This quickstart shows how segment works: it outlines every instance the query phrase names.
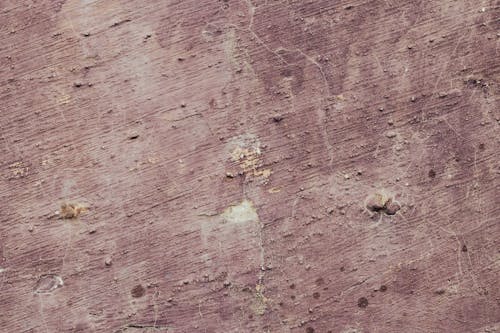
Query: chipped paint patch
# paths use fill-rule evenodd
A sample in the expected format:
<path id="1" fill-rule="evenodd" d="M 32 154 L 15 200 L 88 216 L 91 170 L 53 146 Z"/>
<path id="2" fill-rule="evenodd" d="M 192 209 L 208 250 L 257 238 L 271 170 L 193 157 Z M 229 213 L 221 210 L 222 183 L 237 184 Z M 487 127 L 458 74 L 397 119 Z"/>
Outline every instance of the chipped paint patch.
<path id="1" fill-rule="evenodd" d="M 223 218 L 226 223 L 238 225 L 241 224 L 245 224 L 250 222 L 254 222 L 258 221 L 258 216 L 256 210 L 251 201 L 244 199 L 240 204 L 228 207 L 220 216 Z"/>
<path id="2" fill-rule="evenodd" d="M 24 177 L 28 174 L 29 168 L 29 167 L 25 165 L 23 161 L 18 161 L 8 166 L 8 167 L 12 174 L 14 178 L 20 178 Z"/>
<path id="3" fill-rule="evenodd" d="M 236 147 L 231 153 L 231 158 L 233 162 L 239 162 L 241 168 L 246 172 L 254 170 L 260 166 L 261 162 L 260 158 L 261 152 L 259 147 L 251 147 L 247 148 L 243 147 Z"/>
<path id="4" fill-rule="evenodd" d="M 59 211 L 55 213 L 61 217 L 59 218 L 66 219 L 71 219 L 78 218 L 79 215 L 87 211 L 88 207 L 85 205 L 77 203 L 62 203 Z"/>
<path id="5" fill-rule="evenodd" d="M 260 141 L 255 136 L 249 135 L 244 135 L 232 139 L 229 143 L 229 153 L 231 161 L 239 166 L 241 172 L 248 175 L 249 174 L 255 177 L 261 177 L 267 180 L 272 173 L 271 168 L 263 169 L 262 153 Z"/>
<path id="6" fill-rule="evenodd" d="M 272 174 L 272 170 L 270 169 L 264 169 L 260 170 L 254 170 L 254 176 L 262 176 L 264 178 L 270 178 L 268 177 Z"/>

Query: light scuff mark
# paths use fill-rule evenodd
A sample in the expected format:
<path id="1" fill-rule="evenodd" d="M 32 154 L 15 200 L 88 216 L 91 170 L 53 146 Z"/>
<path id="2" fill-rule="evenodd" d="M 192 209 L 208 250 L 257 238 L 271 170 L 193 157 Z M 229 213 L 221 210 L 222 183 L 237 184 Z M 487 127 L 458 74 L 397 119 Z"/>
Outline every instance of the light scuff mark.
<path id="1" fill-rule="evenodd" d="M 258 222 L 258 217 L 257 212 L 251 201 L 245 199 L 239 204 L 230 206 L 224 210 L 222 214 L 220 215 L 224 220 L 227 223 L 236 225 L 249 223 L 250 222 Z"/>

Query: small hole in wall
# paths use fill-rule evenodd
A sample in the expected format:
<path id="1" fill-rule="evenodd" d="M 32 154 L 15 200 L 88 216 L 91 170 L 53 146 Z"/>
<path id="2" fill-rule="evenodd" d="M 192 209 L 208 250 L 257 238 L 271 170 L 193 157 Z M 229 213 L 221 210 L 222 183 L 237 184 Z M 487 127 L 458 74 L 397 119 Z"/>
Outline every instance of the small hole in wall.
<path id="1" fill-rule="evenodd" d="M 358 299 L 358 307 L 362 308 L 366 308 L 368 305 L 368 301 L 366 297 L 362 297 Z"/>

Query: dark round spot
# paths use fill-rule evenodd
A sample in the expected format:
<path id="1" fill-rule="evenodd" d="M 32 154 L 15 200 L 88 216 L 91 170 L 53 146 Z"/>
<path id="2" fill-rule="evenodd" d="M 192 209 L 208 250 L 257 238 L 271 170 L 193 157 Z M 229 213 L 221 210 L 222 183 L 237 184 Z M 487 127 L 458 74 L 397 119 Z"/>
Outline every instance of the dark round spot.
<path id="1" fill-rule="evenodd" d="M 345 271 L 345 269 L 343 265 L 341 268 L 340 266 L 340 271 L 343 272 Z"/>
<path id="2" fill-rule="evenodd" d="M 307 327 L 306 329 L 306 333 L 314 333 L 315 331 L 315 329 L 311 327 Z"/>
<path id="3" fill-rule="evenodd" d="M 288 287 L 291 289 L 295 289 L 295 287 L 296 287 L 294 283 L 293 283 Z"/>
<path id="4" fill-rule="evenodd" d="M 362 297 L 358 299 L 358 307 L 362 308 L 366 308 L 368 305 L 368 299 L 366 297 Z"/>
<path id="5" fill-rule="evenodd" d="M 480 143 L 479 146 L 479 150 L 483 151 L 485 148 L 485 144 L 484 143 Z"/>
<path id="6" fill-rule="evenodd" d="M 253 314 L 249 314 L 248 317 L 249 319 L 253 319 Z"/>
<path id="7" fill-rule="evenodd" d="M 436 174 L 436 172 L 432 169 L 430 170 L 429 170 L 428 174 L 429 178 L 435 178 Z"/>
<path id="8" fill-rule="evenodd" d="M 321 278 L 316 279 L 315 283 L 319 286 L 324 284 L 324 279 L 320 277 Z"/>
<path id="9" fill-rule="evenodd" d="M 292 75 L 292 70 L 289 68 L 282 70 L 280 74 L 282 75 L 280 76 L 287 77 L 291 77 Z"/>
<path id="10" fill-rule="evenodd" d="M 315 299 L 319 299 L 320 297 L 320 293 L 319 292 L 315 292 L 314 291 L 313 296 Z"/>
<path id="11" fill-rule="evenodd" d="M 296 296 L 295 295 L 291 295 L 290 298 L 293 300 L 295 300 Z"/>
<path id="12" fill-rule="evenodd" d="M 131 293 L 132 297 L 137 298 L 144 296 L 145 292 L 145 290 L 143 286 L 139 284 L 140 285 L 136 285 L 131 291 Z"/>
<path id="13" fill-rule="evenodd" d="M 387 291 L 387 286 L 386 285 L 382 285 L 379 289 L 382 293 L 383 292 Z"/>
<path id="14" fill-rule="evenodd" d="M 465 245 L 463 245 L 462 248 L 462 252 L 467 252 L 468 250 L 467 246 Z"/>

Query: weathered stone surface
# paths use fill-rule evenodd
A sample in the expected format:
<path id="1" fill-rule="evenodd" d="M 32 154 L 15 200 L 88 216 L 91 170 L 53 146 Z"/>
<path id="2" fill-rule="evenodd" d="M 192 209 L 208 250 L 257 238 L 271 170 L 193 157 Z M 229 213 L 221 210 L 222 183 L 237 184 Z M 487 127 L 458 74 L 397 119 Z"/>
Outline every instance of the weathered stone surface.
<path id="1" fill-rule="evenodd" d="M 139 0 L 1 0 L 0 9 L 0 332 L 305 332 L 309 333 L 436 332 L 497 332 L 499 328 L 499 189 L 498 1 L 456 0 L 401 1 Z M 393 197 L 375 212 L 367 208 L 367 197 L 383 189 Z"/>

